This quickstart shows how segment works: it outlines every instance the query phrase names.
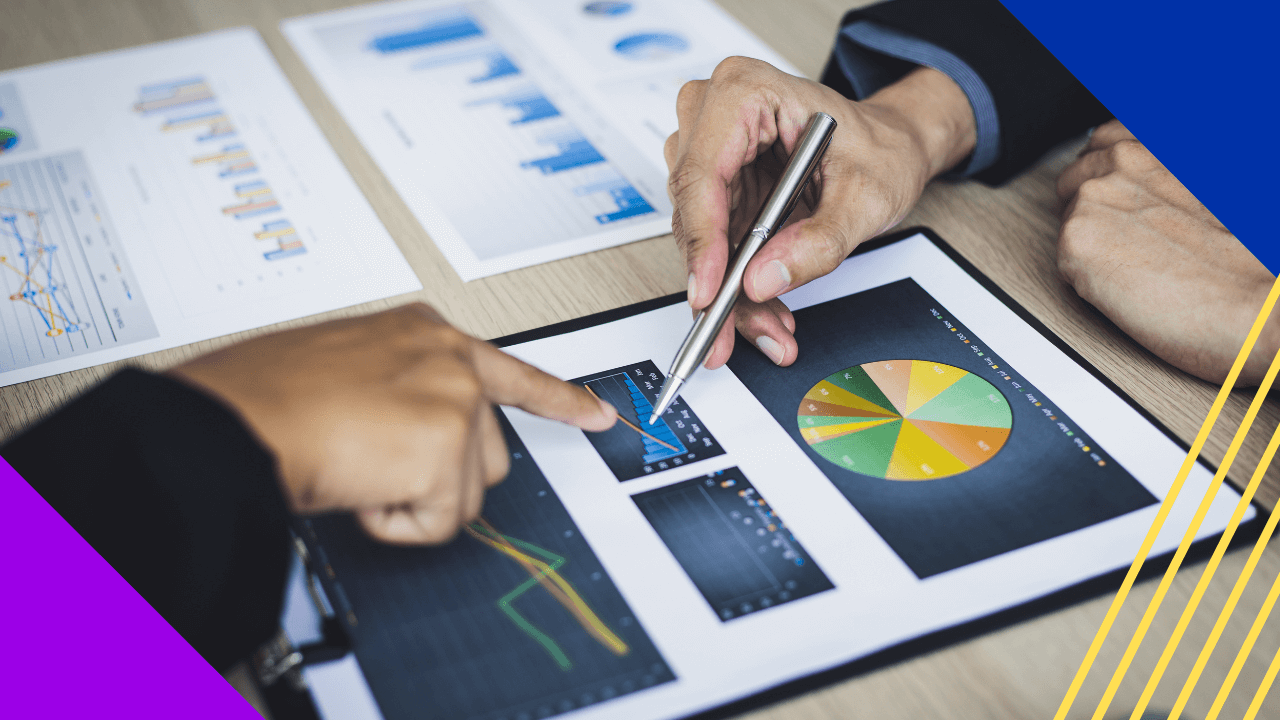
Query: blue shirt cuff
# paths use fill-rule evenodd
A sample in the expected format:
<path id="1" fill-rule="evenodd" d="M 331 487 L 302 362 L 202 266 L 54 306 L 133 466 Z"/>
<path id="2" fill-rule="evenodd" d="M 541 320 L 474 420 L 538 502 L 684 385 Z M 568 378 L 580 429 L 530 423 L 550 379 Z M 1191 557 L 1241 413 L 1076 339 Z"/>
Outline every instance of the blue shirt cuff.
<path id="1" fill-rule="evenodd" d="M 882 55 L 939 70 L 956 82 L 968 98 L 974 114 L 977 134 L 976 146 L 960 176 L 969 177 L 993 165 L 998 158 L 1000 134 L 999 121 L 992 95 L 980 76 L 965 62 L 953 54 L 935 45 L 869 21 L 863 20 L 844 27 L 837 39 L 836 52 L 837 61 L 859 99 L 865 98 L 897 79 L 894 69 L 886 67 Z"/>

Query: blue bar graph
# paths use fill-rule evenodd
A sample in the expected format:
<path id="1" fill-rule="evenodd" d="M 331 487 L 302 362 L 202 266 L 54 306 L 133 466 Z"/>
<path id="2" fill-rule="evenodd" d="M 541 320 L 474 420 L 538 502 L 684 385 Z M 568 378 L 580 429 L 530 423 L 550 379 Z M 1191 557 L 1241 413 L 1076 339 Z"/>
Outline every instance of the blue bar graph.
<path id="1" fill-rule="evenodd" d="M 503 78 L 521 75 L 519 67 L 503 50 L 490 46 L 470 49 L 466 51 L 441 55 L 437 54 L 414 62 L 409 68 L 416 71 L 458 65 L 483 63 L 484 69 L 481 74 L 472 77 L 467 81 L 473 85 Z M 493 98 L 487 102 L 494 102 Z"/>
<path id="2" fill-rule="evenodd" d="M 604 162 L 605 158 L 590 142 L 575 129 L 570 129 L 539 138 L 540 142 L 557 145 L 558 155 L 522 162 L 521 168 L 537 168 L 544 174 L 552 174 Z"/>
<path id="3" fill-rule="evenodd" d="M 414 31 L 376 37 L 372 42 L 372 48 L 379 52 L 385 54 L 406 50 L 423 48 L 470 38 L 484 36 L 484 31 L 468 14 L 440 19 Z"/>
<path id="4" fill-rule="evenodd" d="M 608 193 L 618 207 L 617 211 L 594 216 L 596 221 L 602 225 L 656 212 L 650 204 L 629 181 L 619 175 L 611 179 L 575 188 L 574 193 L 578 196 L 585 196 L 600 193 Z"/>
<path id="5" fill-rule="evenodd" d="M 596 219 L 599 224 L 606 224 L 655 212 L 655 210 L 632 185 L 627 185 L 609 190 L 611 196 L 618 205 L 619 210 L 615 212 L 597 215 Z"/>
<path id="6" fill-rule="evenodd" d="M 304 247 L 297 247 L 289 249 L 279 249 L 263 253 L 264 258 L 269 261 L 278 260 L 298 255 L 305 254 L 308 250 Z"/>
<path id="7" fill-rule="evenodd" d="M 652 425 L 645 424 L 646 431 L 654 437 L 679 449 L 673 450 L 658 443 L 648 437 L 641 436 L 645 452 L 642 461 L 646 464 L 685 454 L 687 449 L 662 418 L 656 423 Z M 646 421 L 653 413 L 652 405 L 639 389 L 629 375 L 623 374 L 627 389 L 630 393 L 636 417 Z"/>
<path id="8" fill-rule="evenodd" d="M 486 74 L 471 78 L 470 83 L 480 83 L 521 74 L 520 70 L 505 53 L 498 51 L 490 54 L 486 57 L 487 65 Z"/>
<path id="9" fill-rule="evenodd" d="M 560 116 L 560 112 L 548 98 L 535 88 L 527 88 L 508 95 L 477 100 L 466 104 L 467 108 L 493 104 L 499 104 L 504 108 L 518 110 L 518 116 L 511 120 L 511 125 L 519 125 Z"/>

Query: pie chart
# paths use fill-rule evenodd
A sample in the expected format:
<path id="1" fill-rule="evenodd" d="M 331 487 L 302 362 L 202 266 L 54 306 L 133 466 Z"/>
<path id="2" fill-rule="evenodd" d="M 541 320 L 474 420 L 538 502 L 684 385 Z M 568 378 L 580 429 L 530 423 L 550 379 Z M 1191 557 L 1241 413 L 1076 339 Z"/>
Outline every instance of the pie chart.
<path id="1" fill-rule="evenodd" d="M 870 362 L 841 370 L 820 381 L 807 392 L 798 409 L 797 420 L 802 437 L 815 452 L 841 468 L 869 477 L 907 481 L 934 480 L 960 474 L 979 466 L 996 455 L 1008 439 L 1012 424 L 1011 410 L 1005 397 L 990 382 L 961 368 L 927 360 L 911 359 Z"/>

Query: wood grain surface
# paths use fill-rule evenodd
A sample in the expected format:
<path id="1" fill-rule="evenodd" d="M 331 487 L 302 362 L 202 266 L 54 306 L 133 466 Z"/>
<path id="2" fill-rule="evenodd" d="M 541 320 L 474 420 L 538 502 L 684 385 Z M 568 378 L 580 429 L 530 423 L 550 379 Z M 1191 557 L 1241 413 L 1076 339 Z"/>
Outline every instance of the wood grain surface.
<path id="1" fill-rule="evenodd" d="M 238 26 L 256 27 L 423 283 L 425 290 L 272 327 L 287 327 L 378 310 L 414 300 L 430 303 L 458 326 L 479 337 L 496 337 L 684 290 L 686 273 L 672 237 L 665 236 L 467 283 L 461 282 L 279 32 L 278 23 L 284 18 L 350 4 L 332 0 L 5 0 L 0 30 L 0 70 Z M 998 189 L 967 181 L 933 183 L 904 225 L 929 225 L 995 282 L 1188 443 L 1195 437 L 1218 389 L 1170 367 L 1133 342 L 1077 296 L 1056 271 L 1057 205 L 1053 180 L 1080 148 L 1079 140 L 1056 149 L 1027 173 Z M 1107 595 L 753 711 L 751 718 L 1051 718 L 1111 601 Z M 810 77 L 816 77 L 827 57 L 840 16 L 858 0 L 720 0 L 720 4 Z M 212 349 L 271 329 L 261 329 L 0 389 L 0 439 L 7 438 L 126 364 L 161 370 Z M 1280 551 L 1269 547 L 1183 717 L 1204 717 L 1280 566 Z M 1245 560 L 1247 550 L 1228 553 L 1156 695 L 1152 709 L 1169 709 Z M 1127 717 L 1204 567 L 1196 562 L 1180 572 L 1107 717 Z M 1070 717 L 1089 717 L 1157 585 L 1150 579 L 1135 587 Z M 1241 718 L 1280 641 L 1280 618 L 1265 627 L 1221 717 Z M 1280 403 L 1266 401 L 1229 474 L 1241 486 L 1248 479 L 1280 417 Z M 1215 465 L 1222 459 L 1252 398 L 1252 391 L 1232 394 L 1202 454 Z M 1271 468 L 1258 497 L 1269 509 L 1280 495 L 1280 469 Z M 1279 690 L 1265 704 L 1259 717 L 1280 717 Z M 145 674 L 139 670 L 138 693 L 147 693 Z"/>

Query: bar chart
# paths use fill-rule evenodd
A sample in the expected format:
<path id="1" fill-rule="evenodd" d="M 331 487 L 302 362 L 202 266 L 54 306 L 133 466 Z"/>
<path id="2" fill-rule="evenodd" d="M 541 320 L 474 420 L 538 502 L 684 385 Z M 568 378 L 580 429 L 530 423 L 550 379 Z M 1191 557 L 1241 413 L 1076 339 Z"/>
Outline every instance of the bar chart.
<path id="1" fill-rule="evenodd" d="M 396 14 L 363 13 L 361 18 L 286 32 L 316 48 L 309 62 L 321 61 L 336 72 L 319 73 L 328 90 L 451 262 L 466 279 L 583 251 L 666 232 L 670 222 L 664 170 L 645 159 L 553 65 L 496 6 L 484 0 Z"/>
<path id="2" fill-rule="evenodd" d="M 652 426 L 649 421 L 663 377 L 652 360 L 639 363 L 576 379 L 570 382 L 583 385 L 596 396 L 610 403 L 617 409 L 620 422 L 608 431 L 584 434 L 620 482 L 630 480 L 723 454 L 724 450 L 683 398 L 678 398 Z"/>

